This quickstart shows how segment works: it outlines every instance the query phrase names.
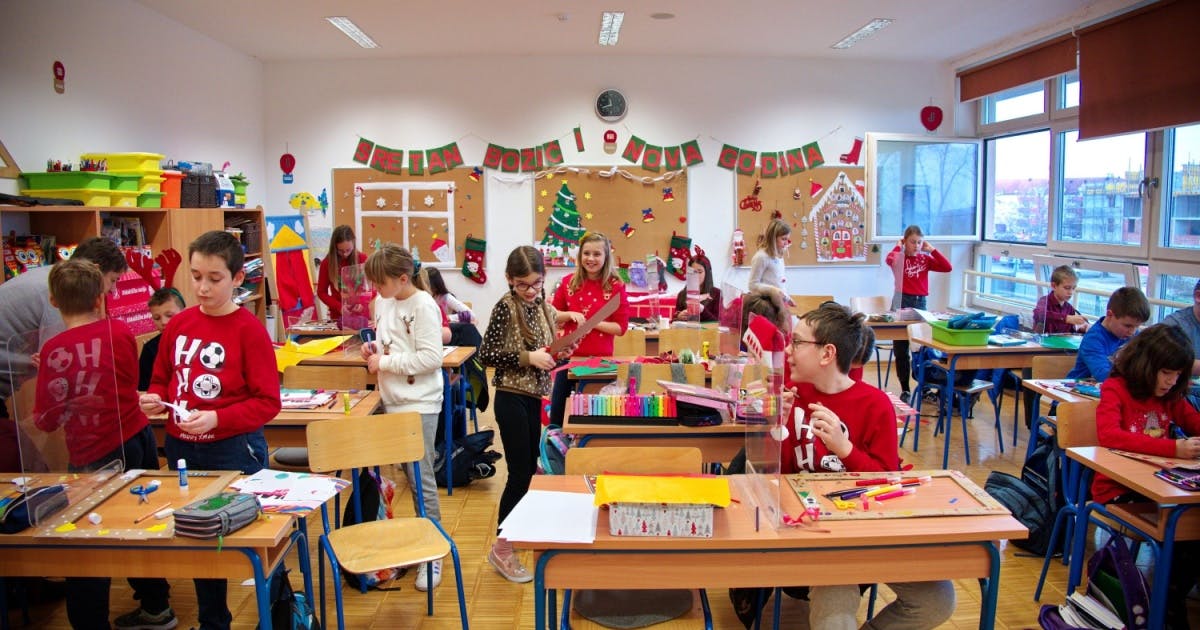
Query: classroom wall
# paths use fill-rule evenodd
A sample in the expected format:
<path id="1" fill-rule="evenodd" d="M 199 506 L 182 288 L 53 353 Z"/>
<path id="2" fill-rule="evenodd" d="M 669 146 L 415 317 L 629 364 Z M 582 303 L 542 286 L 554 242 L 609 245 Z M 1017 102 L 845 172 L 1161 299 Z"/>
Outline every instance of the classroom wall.
<path id="1" fill-rule="evenodd" d="M 689 170 L 689 235 L 709 253 L 717 280 L 728 271 L 728 254 L 736 204 L 733 174 L 714 165 L 723 142 L 752 150 L 783 150 L 818 139 L 829 164 L 868 131 L 924 134 L 917 112 L 932 101 L 946 109 L 945 135 L 954 130 L 953 73 L 939 64 L 839 62 L 756 57 L 732 58 L 631 57 L 609 55 L 587 57 L 434 57 L 387 61 L 269 62 L 265 64 L 265 136 L 269 165 L 286 145 L 296 157 L 295 184 L 282 185 L 279 171 L 271 166 L 266 195 L 269 212 L 293 212 L 286 203 L 293 192 L 318 193 L 330 184 L 330 168 L 360 166 L 351 160 L 359 136 L 396 148 L 430 148 L 457 141 L 467 164 L 479 164 L 488 141 L 511 147 L 531 146 L 561 135 L 567 165 L 626 165 L 619 155 L 632 133 L 657 145 L 671 145 L 697 138 L 706 162 Z M 473 304 L 484 318 L 505 289 L 502 264 L 513 246 L 529 243 L 533 232 L 532 183 L 512 174 L 489 172 L 487 194 L 488 285 L 480 287 L 456 273 L 443 274 L 454 293 Z M 838 299 L 891 293 L 891 273 L 881 266 L 789 269 L 788 288 L 794 294 L 832 294 Z M 605 87 L 621 88 L 630 102 L 628 117 L 612 127 L 619 135 L 617 154 L 602 151 L 601 133 L 610 127 L 594 116 L 593 97 Z M 960 303 L 946 274 L 935 274 L 931 283 L 933 308 Z M 969 245 L 945 247 L 957 267 L 967 263 Z M 570 130 L 582 124 L 586 153 L 576 153 Z M 745 285 L 746 270 L 733 270 L 734 283 Z M 621 252 L 626 261 L 645 252 Z M 310 216 L 313 226 L 329 220 Z"/>
<path id="2" fill-rule="evenodd" d="M 141 151 L 165 154 L 173 158 L 212 162 L 218 168 L 228 160 L 232 171 L 245 173 L 252 183 L 247 193 L 252 204 L 264 203 L 263 119 L 263 68 L 258 61 L 128 0 L 40 0 L 0 2 L 0 19 L 4 24 L 4 53 L 0 57 L 0 138 L 23 170 L 44 170 L 48 157 L 77 163 L 80 153 Z M 57 59 L 65 64 L 65 94 L 54 93 L 52 67 Z M 0 179 L 0 192 L 17 193 L 19 180 Z"/>

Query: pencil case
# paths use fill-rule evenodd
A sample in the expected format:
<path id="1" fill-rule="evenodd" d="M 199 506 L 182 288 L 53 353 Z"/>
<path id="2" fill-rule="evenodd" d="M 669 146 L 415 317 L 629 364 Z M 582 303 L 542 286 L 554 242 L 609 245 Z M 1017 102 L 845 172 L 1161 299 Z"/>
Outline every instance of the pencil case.
<path id="1" fill-rule="evenodd" d="M 256 520 L 262 508 L 256 495 L 229 491 L 224 491 L 211 497 L 195 501 L 174 512 L 175 530 L 176 535 L 198 538 L 212 538 L 226 535 L 238 530 Z"/>
<path id="2" fill-rule="evenodd" d="M 68 498 L 65 485 L 59 484 L 34 488 L 27 491 L 14 491 L 0 501 L 0 533 L 17 533 L 47 518 L 68 505 Z"/>

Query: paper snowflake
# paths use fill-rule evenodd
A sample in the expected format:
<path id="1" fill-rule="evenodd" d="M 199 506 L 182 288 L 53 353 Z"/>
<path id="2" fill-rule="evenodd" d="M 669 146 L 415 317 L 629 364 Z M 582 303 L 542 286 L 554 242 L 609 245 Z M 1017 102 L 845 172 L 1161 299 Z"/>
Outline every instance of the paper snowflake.
<path id="1" fill-rule="evenodd" d="M 434 203 L 434 197 L 431 195 L 426 195 L 423 200 L 426 207 L 433 207 Z"/>
<path id="2" fill-rule="evenodd" d="M 376 199 L 376 206 L 381 209 L 387 206 L 387 201 L 382 195 Z"/>

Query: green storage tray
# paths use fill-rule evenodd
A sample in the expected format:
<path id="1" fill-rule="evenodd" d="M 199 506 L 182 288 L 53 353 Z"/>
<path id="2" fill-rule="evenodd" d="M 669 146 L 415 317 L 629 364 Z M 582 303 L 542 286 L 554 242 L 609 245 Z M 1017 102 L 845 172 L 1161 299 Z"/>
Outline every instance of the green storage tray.
<path id="1" fill-rule="evenodd" d="M 992 332 L 992 328 L 984 329 L 949 329 L 947 322 L 941 321 L 930 322 L 934 340 L 948 345 L 963 346 L 987 346 L 989 337 Z"/>
<path id="2" fill-rule="evenodd" d="M 29 172 L 21 174 L 28 184 L 28 188 L 32 190 L 60 190 L 64 189 L 79 190 L 110 190 L 112 177 L 107 173 L 92 171 L 64 171 L 62 172 Z"/>
<path id="3" fill-rule="evenodd" d="M 137 205 L 138 207 L 149 208 L 160 208 L 162 200 L 165 194 L 161 192 L 141 192 L 138 196 Z"/>
<path id="4" fill-rule="evenodd" d="M 121 191 L 138 192 L 141 178 L 141 174 L 124 174 L 108 172 L 110 179 L 110 189 Z"/>

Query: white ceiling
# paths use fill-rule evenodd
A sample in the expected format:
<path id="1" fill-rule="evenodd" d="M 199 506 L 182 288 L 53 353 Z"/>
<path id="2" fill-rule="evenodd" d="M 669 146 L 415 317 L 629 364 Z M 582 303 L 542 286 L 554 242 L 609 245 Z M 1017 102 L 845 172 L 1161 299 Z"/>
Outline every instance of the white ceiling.
<path id="1" fill-rule="evenodd" d="M 1117 0 L 743 0 L 736 2 L 717 0 L 635 0 L 624 4 L 615 0 L 440 0 L 206 0 L 200 3 L 175 0 L 135 0 L 141 4 L 247 54 L 266 62 L 348 59 L 375 59 L 424 56 L 627 55 L 761 56 L 947 62 L 993 48 L 1003 52 L 1004 43 L 1045 35 L 1048 26 L 1061 32 L 1103 13 L 1140 2 Z M 376 50 L 361 49 L 322 18 L 336 15 L 349 16 L 381 46 Z M 895 18 L 893 24 L 849 50 L 833 50 L 829 46 L 876 17 Z M 625 10 L 625 18 L 617 47 L 601 47 L 596 43 L 603 10 Z M 657 12 L 675 13 L 675 19 L 657 21 L 649 16 Z"/>

